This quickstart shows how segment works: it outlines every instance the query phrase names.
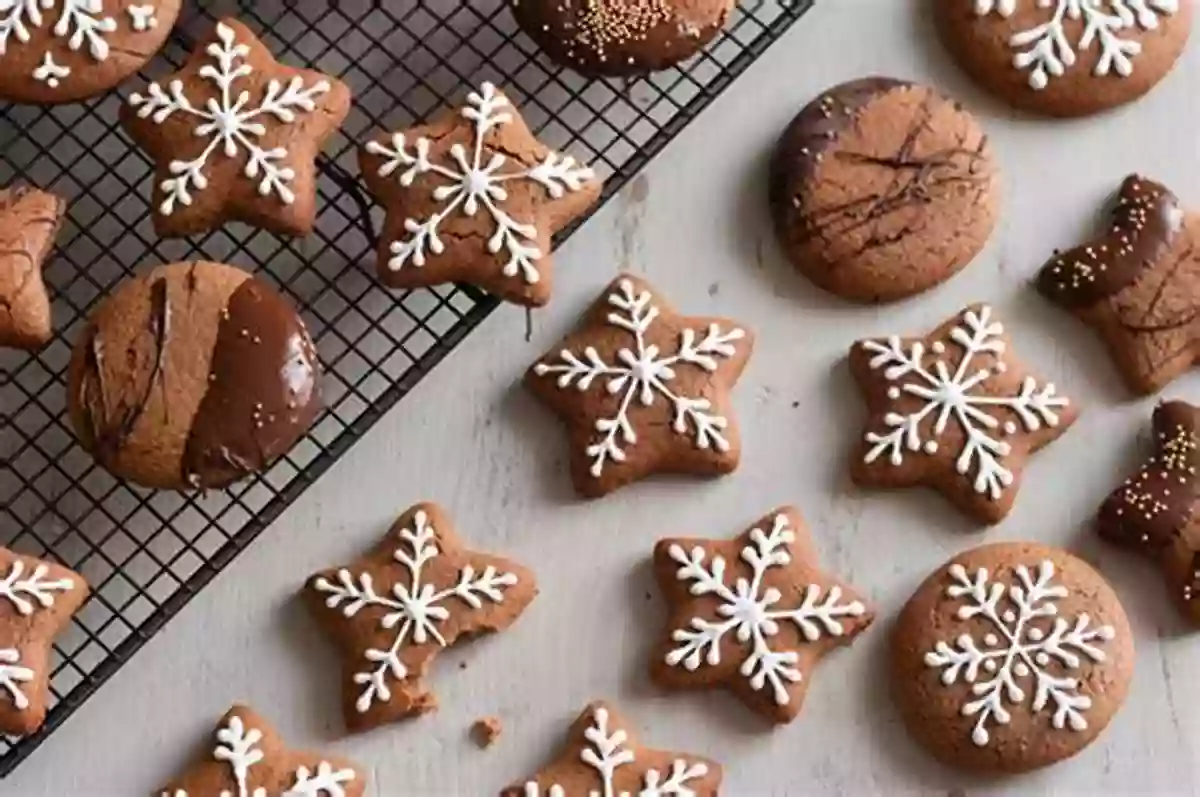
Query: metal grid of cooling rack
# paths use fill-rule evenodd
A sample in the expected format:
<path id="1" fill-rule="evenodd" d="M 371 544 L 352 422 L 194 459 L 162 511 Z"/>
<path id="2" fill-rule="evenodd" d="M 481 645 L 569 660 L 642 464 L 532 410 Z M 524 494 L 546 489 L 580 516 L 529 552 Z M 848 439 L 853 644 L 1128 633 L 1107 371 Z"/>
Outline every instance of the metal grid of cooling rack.
<path id="1" fill-rule="evenodd" d="M 84 574 L 95 593 L 54 647 L 53 706 L 44 728 L 33 737 L 0 740 L 0 778 L 12 770 L 495 307 L 497 301 L 466 286 L 390 293 L 371 278 L 375 235 L 381 217 L 356 183 L 355 145 L 377 130 L 402 128 L 461 100 L 463 90 L 486 79 L 504 87 L 543 141 L 593 164 L 607 180 L 605 198 L 617 191 L 811 5 L 812 0 L 744 0 L 722 37 L 683 67 L 632 81 L 589 81 L 546 62 L 516 29 L 503 0 L 413 0 L 409 2 L 248 0 L 188 3 L 168 46 L 142 77 L 156 77 L 181 65 L 194 38 L 221 16 L 234 14 L 255 28 L 283 62 L 314 66 L 349 83 L 356 105 L 320 162 L 319 217 L 314 235 L 289 241 L 237 224 L 192 240 L 159 241 L 152 231 L 148 205 L 151 165 L 117 127 L 118 94 L 57 108 L 0 106 L 0 186 L 23 180 L 70 199 L 69 217 L 44 275 L 52 290 L 56 338 L 36 355 L 0 350 L 0 545 L 58 560 Z M 323 388 L 328 407 L 305 439 L 265 474 L 223 491 L 192 495 L 142 490 L 113 479 L 75 445 L 65 414 L 65 374 L 71 346 L 94 303 L 142 266 L 197 258 L 238 264 L 279 285 L 301 308 L 325 368 Z"/>

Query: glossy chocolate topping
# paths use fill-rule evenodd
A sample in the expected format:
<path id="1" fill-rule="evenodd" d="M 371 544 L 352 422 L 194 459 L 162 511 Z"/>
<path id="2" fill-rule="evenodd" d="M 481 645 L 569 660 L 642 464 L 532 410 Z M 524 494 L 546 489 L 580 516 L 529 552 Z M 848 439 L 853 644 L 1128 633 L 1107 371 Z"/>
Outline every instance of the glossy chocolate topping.
<path id="1" fill-rule="evenodd" d="M 1169 545 L 1191 520 L 1196 497 L 1197 469 L 1200 464 L 1197 433 L 1200 429 L 1200 409 L 1184 401 L 1173 401 L 1158 405 L 1153 416 L 1153 454 L 1141 469 L 1108 497 L 1097 516 L 1097 531 L 1105 538 L 1124 545 L 1157 552 Z"/>
<path id="2" fill-rule="evenodd" d="M 253 277 L 236 288 L 223 312 L 211 363 L 208 388 L 193 419 L 182 463 L 183 480 L 197 487 L 218 487 L 261 469 L 293 445 L 312 423 L 320 405 L 317 381 L 319 370 L 315 349 L 301 319 L 283 296 Z"/>
<path id="3" fill-rule="evenodd" d="M 772 157 L 769 191 L 770 204 L 777 223 L 784 226 L 794 206 L 791 192 L 811 178 L 838 136 L 854 123 L 857 112 L 881 96 L 895 89 L 912 87 L 911 83 L 886 77 L 868 77 L 844 83 L 831 89 L 802 109 L 781 135 Z"/>
<path id="4" fill-rule="evenodd" d="M 1064 253 L 1059 253 L 1042 268 L 1037 279 L 1037 288 L 1045 296 L 1068 309 L 1086 307 L 1116 294 L 1136 281 L 1141 274 L 1169 252 L 1184 223 L 1184 214 L 1176 196 L 1161 184 L 1132 174 L 1125 179 L 1118 193 L 1107 231 L 1099 238 Z"/>

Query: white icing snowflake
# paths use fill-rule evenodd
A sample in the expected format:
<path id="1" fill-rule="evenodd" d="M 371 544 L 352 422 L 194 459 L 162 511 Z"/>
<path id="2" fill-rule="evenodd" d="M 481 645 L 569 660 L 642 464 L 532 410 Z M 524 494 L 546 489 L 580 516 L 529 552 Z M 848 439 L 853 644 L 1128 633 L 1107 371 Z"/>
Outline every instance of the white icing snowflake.
<path id="1" fill-rule="evenodd" d="M 622 729 L 609 730 L 609 716 L 606 709 L 598 708 L 593 712 L 592 725 L 583 732 L 588 745 L 583 748 L 580 755 L 582 761 L 597 771 L 602 789 L 589 791 L 590 797 L 631 797 L 628 792 L 616 792 L 614 783 L 616 769 L 635 762 L 635 754 L 624 746 L 628 737 Z M 643 788 L 637 792 L 637 797 L 695 797 L 695 792 L 687 784 L 708 774 L 707 764 L 677 758 L 672 763 L 670 773 L 664 773 L 652 768 L 643 773 L 642 782 Z M 525 797 L 572 797 L 560 784 L 553 784 L 543 793 L 536 781 L 530 781 L 525 784 Z"/>
<path id="2" fill-rule="evenodd" d="M 155 6 L 151 4 L 143 5 L 131 5 L 126 9 L 129 16 L 131 26 L 135 31 L 142 32 L 156 28 L 158 25 Z"/>
<path id="3" fill-rule="evenodd" d="M 679 434 L 691 434 L 697 448 L 727 451 L 730 445 L 722 433 L 728 426 L 727 419 L 712 413 L 709 399 L 684 397 L 671 390 L 670 382 L 675 376 L 675 368 L 682 364 L 692 365 L 711 373 L 718 369 L 717 357 L 728 358 L 736 353 L 735 343 L 746 336 L 740 327 L 723 333 L 716 324 L 710 324 L 703 336 L 691 329 L 682 330 L 675 354 L 664 356 L 656 345 L 647 345 L 645 336 L 659 314 L 648 290 L 636 294 L 631 280 L 620 280 L 617 292 L 608 294 L 607 303 L 616 310 L 607 314 L 607 322 L 633 335 L 634 348 L 619 348 L 613 364 L 605 363 L 594 347 L 587 346 L 580 357 L 567 349 L 561 350 L 558 364 L 537 363 L 534 370 L 538 376 L 558 374 L 557 385 L 561 390 L 573 386 L 580 391 L 587 391 L 595 380 L 603 378 L 606 393 L 622 396 L 615 416 L 597 419 L 594 429 L 602 435 L 599 441 L 588 446 L 585 453 L 592 459 L 591 474 L 599 478 L 607 461 L 623 462 L 627 456 L 624 446 L 636 445 L 638 437 L 628 415 L 635 397 L 643 407 L 651 407 L 657 394 L 674 406 L 672 429 Z"/>
<path id="4" fill-rule="evenodd" d="M 777 705 L 789 704 L 788 684 L 799 682 L 804 675 L 796 666 L 799 656 L 795 650 L 775 651 L 769 642 L 779 631 L 782 622 L 793 623 L 806 642 L 817 642 L 823 635 L 839 637 L 846 633 L 840 618 L 863 616 L 866 610 L 860 601 L 839 602 L 843 595 L 840 587 L 833 585 L 823 594 L 819 585 L 804 586 L 801 604 L 793 608 L 780 607 L 783 596 L 777 588 L 763 588 L 764 577 L 771 568 L 788 566 L 791 562 L 789 547 L 796 540 L 786 515 L 777 514 L 769 534 L 755 527 L 749 532 L 750 544 L 742 548 L 741 558 L 751 569 L 751 578 L 738 577 L 730 586 L 726 578 L 727 561 L 717 554 L 705 565 L 706 550 L 697 545 L 689 552 L 677 544 L 669 548 L 668 555 L 680 565 L 676 573 L 677 580 L 693 582 L 689 591 L 694 596 L 713 595 L 723 603 L 715 610 L 722 619 L 716 622 L 698 617 L 692 618 L 689 627 L 673 631 L 672 638 L 679 645 L 667 654 L 665 663 L 695 671 L 704 663 L 713 667 L 721 662 L 721 644 L 731 632 L 743 646 L 749 643 L 749 652 L 739 669 L 755 690 L 763 690 L 769 683 Z"/>
<path id="5" fill-rule="evenodd" d="M 414 531 L 404 527 L 399 531 L 400 544 L 393 553 L 393 559 L 405 566 L 410 576 L 408 585 L 398 582 L 388 585 L 384 595 L 377 594 L 371 574 L 363 572 L 355 575 L 345 568 L 338 571 L 336 584 L 322 577 L 315 581 L 315 589 L 328 595 L 324 602 L 330 609 L 340 608 L 345 617 L 352 617 L 365 607 L 377 607 L 385 610 L 379 621 L 382 628 L 390 630 L 399 626 L 391 646 L 385 650 L 369 648 L 364 655 L 371 668 L 354 674 L 353 681 L 363 688 L 356 702 L 356 710 L 364 714 L 376 700 L 386 702 L 390 700 L 389 677 L 403 682 L 409 673 L 398 653 L 408 641 L 421 645 L 433 639 L 443 647 L 447 644 L 438 626 L 450 616 L 449 609 L 443 605 L 449 598 L 457 598 L 474 609 L 482 608 L 484 598 L 498 604 L 503 601 L 502 589 L 517 584 L 516 574 L 499 572 L 489 565 L 479 574 L 469 564 L 460 570 L 454 585 L 440 589 L 422 581 L 422 567 L 440 554 L 435 537 L 436 533 L 424 511 L 417 511 L 413 519 Z"/>
<path id="6" fill-rule="evenodd" d="M 226 726 L 217 731 L 218 744 L 212 755 L 215 760 L 227 763 L 233 775 L 237 788 L 235 795 L 223 789 L 219 797 L 269 797 L 267 790 L 261 786 L 251 790 L 248 785 L 249 771 L 264 759 L 264 752 L 257 746 L 262 739 L 262 732 L 254 728 L 246 729 L 241 718 L 235 715 L 230 718 Z M 344 784 L 355 780 L 355 772 L 350 769 L 335 769 L 327 761 L 321 761 L 314 773 L 304 766 L 298 767 L 293 774 L 293 785 L 277 797 L 345 797 Z M 189 793 L 182 789 L 161 792 L 161 797 L 189 797 Z"/>
<path id="7" fill-rule="evenodd" d="M 54 593 L 67 591 L 75 587 L 72 578 L 46 579 L 49 566 L 39 563 L 29 573 L 21 560 L 13 560 L 7 573 L 0 581 L 0 600 L 7 600 L 19 615 L 27 617 L 39 608 L 50 608 L 54 602 Z M 18 685 L 31 682 L 35 675 L 34 671 L 21 665 L 20 651 L 16 648 L 0 647 L 0 686 L 8 695 L 16 709 L 22 711 L 28 708 L 29 700 Z"/>
<path id="8" fill-rule="evenodd" d="M 72 51 L 78 51 L 86 44 L 89 53 L 95 61 L 104 62 L 108 57 L 110 49 L 104 36 L 115 31 L 117 27 L 116 19 L 104 15 L 104 0 L 0 0 L 0 56 L 5 55 L 12 39 L 18 44 L 27 44 L 31 39 L 33 30 L 40 28 L 46 23 L 47 12 L 59 7 L 59 17 L 52 30 L 55 37 L 66 40 L 67 47 Z M 33 77 L 53 88 L 59 86 L 59 79 L 64 78 L 71 72 L 54 64 L 48 50 L 43 57 L 42 65 L 33 71 Z"/>
<path id="9" fill-rule="evenodd" d="M 211 139 L 201 154 L 192 160 L 171 160 L 168 168 L 173 176 L 160 184 L 165 197 L 159 208 L 161 215 L 171 216 L 177 203 L 186 206 L 193 203 L 192 191 L 202 191 L 209 185 L 205 170 L 209 160 L 219 148 L 225 158 L 235 158 L 243 148 L 248 157 L 242 173 L 249 179 L 258 180 L 258 193 L 265 197 L 275 193 L 284 204 L 291 204 L 296 200 L 290 185 L 295 176 L 294 170 L 282 164 L 289 154 L 283 146 L 265 150 L 255 142 L 267 133 L 266 116 L 284 124 L 296 122 L 297 112 L 313 112 L 317 107 L 313 99 L 331 90 L 330 84 L 322 79 L 306 89 L 302 77 L 293 77 L 285 86 L 277 80 L 270 80 L 258 105 L 251 106 L 249 91 L 235 92 L 236 83 L 254 72 L 245 60 L 250 51 L 249 45 L 235 43 L 235 30 L 220 22 L 216 30 L 219 41 L 210 43 L 205 50 L 215 64 L 205 64 L 197 73 L 220 90 L 217 97 L 207 99 L 202 106 L 194 105 L 184 93 L 183 80 L 173 79 L 165 89 L 155 82 L 148 86 L 148 96 L 134 93 L 129 101 L 141 118 L 152 118 L 154 123 L 161 124 L 177 112 L 197 119 L 193 133 L 196 137 Z"/>
<path id="10" fill-rule="evenodd" d="M 366 143 L 366 151 L 386 159 L 376 173 L 386 178 L 404 167 L 398 178 L 400 185 L 407 188 L 421 175 L 434 174 L 447 181 L 432 190 L 433 198 L 443 206 L 426 220 L 405 219 L 404 226 L 411 238 L 391 242 L 388 267 L 396 272 L 409 263 L 420 269 L 427 261 L 427 252 L 438 256 L 446 248 L 438 232 L 439 224 L 458 210 L 472 218 L 481 208 L 493 219 L 496 229 L 486 243 L 489 253 L 498 254 L 503 249 L 508 258 L 501 271 L 507 277 L 521 276 L 529 285 L 540 282 L 540 275 L 536 263 L 544 254 L 536 245 L 538 232 L 534 225 L 514 219 L 502 208 L 508 196 L 503 184 L 516 180 L 529 180 L 541 185 L 552 199 L 559 199 L 568 191 L 580 191 L 594 176 L 593 169 L 577 164 L 573 157 L 551 152 L 535 167 L 506 172 L 501 171 L 510 158 L 498 152 L 488 152 L 486 162 L 484 140 L 490 130 L 512 122 L 508 100 L 490 83 L 483 83 L 480 92 L 471 92 L 460 115 L 474 123 L 474 138 L 469 153 L 461 144 L 454 144 L 449 151 L 452 163 L 444 165 L 429 160 L 432 143 L 425 137 L 418 137 L 411 152 L 404 133 L 393 134 L 390 147 L 375 141 Z"/>
<path id="11" fill-rule="evenodd" d="M 991 307 L 983 306 L 978 313 L 968 309 L 948 336 L 961 350 L 961 358 L 952 372 L 944 357 L 947 346 L 939 340 L 930 346 L 931 361 L 927 363 L 924 343 L 917 341 L 906 352 L 898 336 L 891 336 L 886 343 L 867 341 L 861 345 L 875 356 L 868 362 L 872 370 L 884 369 L 884 377 L 892 384 L 887 395 L 894 403 L 909 395 L 922 400 L 920 408 L 908 414 L 888 412 L 883 423 L 892 430 L 886 434 L 866 433 L 865 440 L 872 445 L 864 459 L 869 465 L 886 453 L 892 465 L 901 466 L 906 451 L 935 454 L 952 418 L 960 426 L 965 441 L 956 461 L 957 471 L 965 476 L 975 470 L 974 491 L 997 499 L 1013 481 L 1013 473 L 1001 462 L 1011 448 L 997 436 L 1017 433 L 1017 424 L 1011 420 L 1002 423 L 993 410 L 1008 410 L 1018 417 L 1027 431 L 1036 431 L 1044 425 L 1053 428 L 1060 420 L 1055 410 L 1068 406 L 1069 399 L 1057 395 L 1053 382 L 1039 388 L 1034 377 L 1025 377 L 1016 396 L 989 396 L 976 391 L 995 375 L 1005 372 L 1007 366 L 1000 358 L 1005 349 L 1002 324 L 991 321 Z M 977 367 L 975 358 L 988 354 L 996 355 L 997 361 L 991 370 Z M 923 431 L 922 424 L 932 416 L 932 429 Z"/>
<path id="12" fill-rule="evenodd" d="M 988 570 L 979 567 L 972 578 L 960 564 L 951 565 L 948 571 L 954 583 L 945 590 L 949 598 L 968 600 L 954 615 L 964 621 L 980 616 L 992 627 L 982 638 L 982 647 L 970 634 L 961 634 L 952 645 L 940 640 L 924 659 L 929 668 L 945 668 L 941 675 L 942 684 L 953 685 L 960 677 L 971 686 L 971 694 L 977 698 L 965 704 L 961 712 L 964 717 L 978 717 L 970 738 L 978 746 L 987 746 L 990 738 L 988 723 L 1007 725 L 1012 719 L 1006 704 L 1021 704 L 1028 698 L 1020 682 L 1033 676 L 1032 713 L 1039 713 L 1052 703 L 1052 727 L 1080 731 L 1088 727 L 1084 712 L 1093 705 L 1090 696 L 1078 694 L 1079 680 L 1064 673 L 1079 669 L 1083 656 L 1095 662 L 1105 662 L 1105 653 L 1092 643 L 1113 640 L 1116 631 L 1110 626 L 1091 627 L 1091 618 L 1084 612 L 1071 621 L 1059 617 L 1055 600 L 1069 596 L 1065 587 L 1051 583 L 1056 571 L 1052 561 L 1041 561 L 1035 579 L 1023 564 L 1015 567 L 1016 583 L 990 582 Z M 1054 618 L 1051 624 L 1038 623 L 1039 618 Z M 1007 598 L 1007 608 L 1000 608 L 1001 598 Z"/>
<path id="13" fill-rule="evenodd" d="M 1141 43 L 1135 39 L 1122 37 L 1121 32 L 1137 27 L 1147 30 L 1157 30 L 1160 15 L 1170 15 L 1179 11 L 1179 0 L 1029 0 L 1042 9 L 1054 9 L 1048 21 L 1014 34 L 1009 41 L 1010 48 L 1016 50 L 1013 61 L 1016 68 L 1029 71 L 1029 85 L 1036 90 L 1045 90 L 1051 78 L 1062 76 L 1077 60 L 1077 53 L 1089 49 L 1098 42 L 1101 54 L 1094 71 L 1095 76 L 1106 76 L 1114 71 L 1125 78 L 1133 72 L 1133 58 L 1142 52 Z M 1017 12 L 1018 0 L 973 0 L 977 16 L 984 16 L 994 12 L 1006 18 Z M 1065 20 L 1084 20 L 1084 29 L 1077 42 L 1073 43 L 1066 35 Z"/>

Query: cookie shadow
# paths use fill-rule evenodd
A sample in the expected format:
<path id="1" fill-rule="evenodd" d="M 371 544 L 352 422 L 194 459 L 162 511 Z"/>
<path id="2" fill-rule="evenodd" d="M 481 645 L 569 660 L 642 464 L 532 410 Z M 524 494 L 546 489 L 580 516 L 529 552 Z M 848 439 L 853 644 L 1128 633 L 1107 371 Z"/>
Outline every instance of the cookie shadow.
<path id="1" fill-rule="evenodd" d="M 532 469 L 531 473 L 520 474 L 520 480 L 539 485 L 535 490 L 539 498 L 557 506 L 573 504 L 580 500 L 571 482 L 568 458 L 568 436 L 565 424 L 548 409 L 540 405 L 518 379 L 510 384 L 501 397 L 498 407 L 501 422 L 507 423 L 521 443 L 525 453 L 514 461 L 513 467 Z"/>
<path id="2" fill-rule="evenodd" d="M 302 707 L 297 710 L 298 734 L 325 742 L 333 742 L 347 735 L 340 702 L 342 671 L 342 664 L 332 643 L 321 631 L 305 604 L 300 590 L 297 590 L 276 609 L 277 621 L 272 624 L 283 648 L 291 652 L 293 660 L 301 663 L 298 669 L 303 679 L 300 692 L 304 699 L 297 701 Z"/>

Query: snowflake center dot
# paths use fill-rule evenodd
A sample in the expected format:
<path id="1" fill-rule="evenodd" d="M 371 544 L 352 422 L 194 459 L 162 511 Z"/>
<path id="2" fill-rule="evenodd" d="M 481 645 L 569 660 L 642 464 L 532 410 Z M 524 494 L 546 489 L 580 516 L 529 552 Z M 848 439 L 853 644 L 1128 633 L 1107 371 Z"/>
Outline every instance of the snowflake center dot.
<path id="1" fill-rule="evenodd" d="M 491 185 L 491 178 L 488 173 L 480 169 L 473 169 L 464 173 L 462 179 L 462 185 L 464 189 L 469 195 L 477 197 L 487 195 Z"/>

